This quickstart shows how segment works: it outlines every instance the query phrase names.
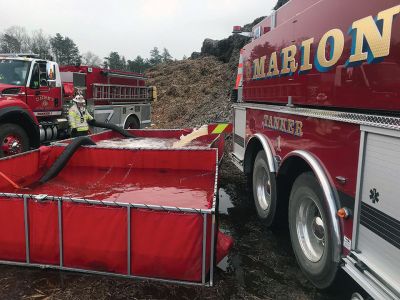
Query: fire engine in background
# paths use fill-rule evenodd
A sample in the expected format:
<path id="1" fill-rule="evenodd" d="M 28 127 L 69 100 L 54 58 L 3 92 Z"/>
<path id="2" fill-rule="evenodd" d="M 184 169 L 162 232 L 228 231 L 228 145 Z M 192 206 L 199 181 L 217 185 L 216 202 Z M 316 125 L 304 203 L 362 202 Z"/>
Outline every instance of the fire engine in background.
<path id="1" fill-rule="evenodd" d="M 145 86 L 145 78 L 142 74 L 82 66 L 60 66 L 55 62 L 39 59 L 33 54 L 0 54 L 0 156 L 7 156 L 25 151 L 31 148 L 36 148 L 42 143 L 66 137 L 69 133 L 68 112 L 74 93 L 77 89 L 82 91 L 87 102 L 89 112 L 97 121 L 115 124 L 121 127 L 131 129 L 148 127 L 151 123 L 151 102 L 156 96 L 156 88 Z"/>
<path id="2" fill-rule="evenodd" d="M 398 0 L 350 1 L 318 0 L 291 0 L 252 29 L 252 40 L 241 52 L 237 84 L 234 95 L 234 146 L 232 156 L 236 165 L 247 174 L 252 184 L 253 196 L 259 217 L 269 226 L 281 221 L 288 222 L 293 250 L 302 270 L 313 284 L 320 288 L 331 287 L 339 268 L 343 269 L 375 299 L 400 299 L 400 187 L 399 183 L 400 165 L 400 6 Z M 233 32 L 242 33 L 240 27 L 235 27 Z"/>

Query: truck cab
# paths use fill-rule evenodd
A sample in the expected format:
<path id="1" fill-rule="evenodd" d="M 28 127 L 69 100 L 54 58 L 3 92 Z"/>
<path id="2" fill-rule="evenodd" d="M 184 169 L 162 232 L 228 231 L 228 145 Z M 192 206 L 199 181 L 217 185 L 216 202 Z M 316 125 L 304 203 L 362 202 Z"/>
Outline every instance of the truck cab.
<path id="1" fill-rule="evenodd" d="M 10 98 L 17 99 L 27 104 L 36 116 L 48 116 L 61 115 L 62 111 L 62 97 L 61 80 L 58 65 L 54 62 L 28 57 L 2 57 L 0 60 L 0 88 L 1 98 Z"/>

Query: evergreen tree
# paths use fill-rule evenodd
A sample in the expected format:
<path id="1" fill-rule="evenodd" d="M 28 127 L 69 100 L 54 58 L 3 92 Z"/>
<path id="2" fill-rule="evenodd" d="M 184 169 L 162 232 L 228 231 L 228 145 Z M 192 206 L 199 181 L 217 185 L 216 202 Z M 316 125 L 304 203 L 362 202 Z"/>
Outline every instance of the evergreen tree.
<path id="1" fill-rule="evenodd" d="M 54 37 L 50 38 L 50 43 L 54 58 L 59 63 L 63 54 L 63 40 L 64 40 L 60 33 L 57 33 Z"/>
<path id="2" fill-rule="evenodd" d="M 132 72 L 137 72 L 142 73 L 151 66 L 148 60 L 147 59 L 143 59 L 141 56 L 137 56 L 132 62 L 132 60 L 128 60 L 127 63 L 127 69 Z"/>
<path id="3" fill-rule="evenodd" d="M 150 49 L 150 59 L 149 61 L 151 66 L 155 66 L 159 64 L 163 61 L 163 58 L 159 51 L 158 47 L 154 47 L 151 51 Z"/>
<path id="4" fill-rule="evenodd" d="M 170 55 L 169 51 L 165 48 L 163 49 L 162 58 L 162 62 L 165 63 L 172 61 L 173 57 Z"/>
<path id="5" fill-rule="evenodd" d="M 124 56 L 122 56 L 121 62 L 121 66 L 120 70 L 126 71 L 127 69 L 127 64 L 126 60 Z"/>
<path id="6" fill-rule="evenodd" d="M 76 45 L 73 40 L 68 37 L 64 37 L 58 33 L 52 38 L 50 38 L 50 44 L 56 61 L 61 65 L 81 65 L 81 58 L 78 47 Z"/>
<path id="7" fill-rule="evenodd" d="M 110 53 L 109 56 L 104 58 L 105 59 L 103 64 L 104 68 L 108 68 L 118 70 L 124 70 L 125 68 L 124 62 L 125 58 L 121 58 L 121 57 L 118 52 L 116 52 L 114 51 Z"/>
<path id="8" fill-rule="evenodd" d="M 64 50 L 65 48 L 64 57 L 64 61 L 60 64 L 71 65 L 80 65 L 81 63 L 81 57 L 79 53 L 79 50 L 75 43 L 74 43 L 72 39 L 65 37 L 64 40 Z"/>

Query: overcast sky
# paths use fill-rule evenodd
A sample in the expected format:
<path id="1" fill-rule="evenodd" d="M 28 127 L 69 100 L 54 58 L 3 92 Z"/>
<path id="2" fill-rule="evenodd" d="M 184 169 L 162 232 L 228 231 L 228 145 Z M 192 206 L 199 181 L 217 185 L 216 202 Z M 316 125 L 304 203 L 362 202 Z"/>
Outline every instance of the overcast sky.
<path id="1" fill-rule="evenodd" d="M 128 59 L 138 56 L 149 57 L 149 50 L 155 46 L 161 48 L 166 47 L 174 58 L 181 59 L 184 55 L 188 56 L 194 51 L 199 51 L 205 38 L 220 39 L 227 37 L 232 30 L 233 25 L 243 25 L 251 22 L 259 16 L 268 15 L 275 4 L 276 0 L 131 0 L 31 0 L 0 0 L 3 11 L 1 17 L 0 30 L 15 25 L 23 26 L 29 31 L 42 28 L 46 34 L 53 35 L 58 32 L 73 39 L 82 53 L 89 50 L 97 54 L 102 58 L 112 51 L 117 51 Z"/>

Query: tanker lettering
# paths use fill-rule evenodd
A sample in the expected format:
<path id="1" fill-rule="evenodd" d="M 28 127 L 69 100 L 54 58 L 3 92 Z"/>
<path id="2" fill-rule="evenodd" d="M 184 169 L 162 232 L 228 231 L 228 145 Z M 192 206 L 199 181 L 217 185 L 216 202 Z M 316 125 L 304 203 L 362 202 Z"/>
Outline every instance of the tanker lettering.
<path id="1" fill-rule="evenodd" d="M 249 74 L 248 78 L 257 79 L 271 78 L 279 76 L 293 75 L 297 70 L 300 75 L 311 70 L 315 67 L 320 72 L 329 72 L 339 61 L 343 55 L 345 43 L 345 36 L 341 29 L 335 28 L 325 33 L 321 38 L 317 45 L 314 45 L 315 39 L 311 38 L 303 41 L 299 47 L 293 45 L 283 48 L 280 52 L 276 52 L 271 53 L 270 57 L 264 56 L 254 59 L 252 63 L 253 67 L 248 71 L 253 71 L 253 76 Z M 352 39 L 351 52 L 345 66 L 350 67 L 359 65 L 364 62 L 371 63 L 381 62 L 386 57 L 390 55 L 390 47 L 392 32 L 394 18 L 400 13 L 400 5 L 380 12 L 375 18 L 371 16 L 353 22 L 348 33 Z M 313 46 L 316 48 L 314 60 L 311 56 L 311 49 Z M 297 52 L 299 52 L 301 60 L 300 63 L 296 61 Z M 280 67 L 279 65 L 278 57 L 280 57 Z"/>
<path id="2" fill-rule="evenodd" d="M 303 122 L 292 119 L 285 118 L 274 116 L 268 115 L 264 115 L 264 119 L 263 126 L 264 129 L 271 129 L 279 131 L 296 136 L 301 137 L 303 136 Z"/>

